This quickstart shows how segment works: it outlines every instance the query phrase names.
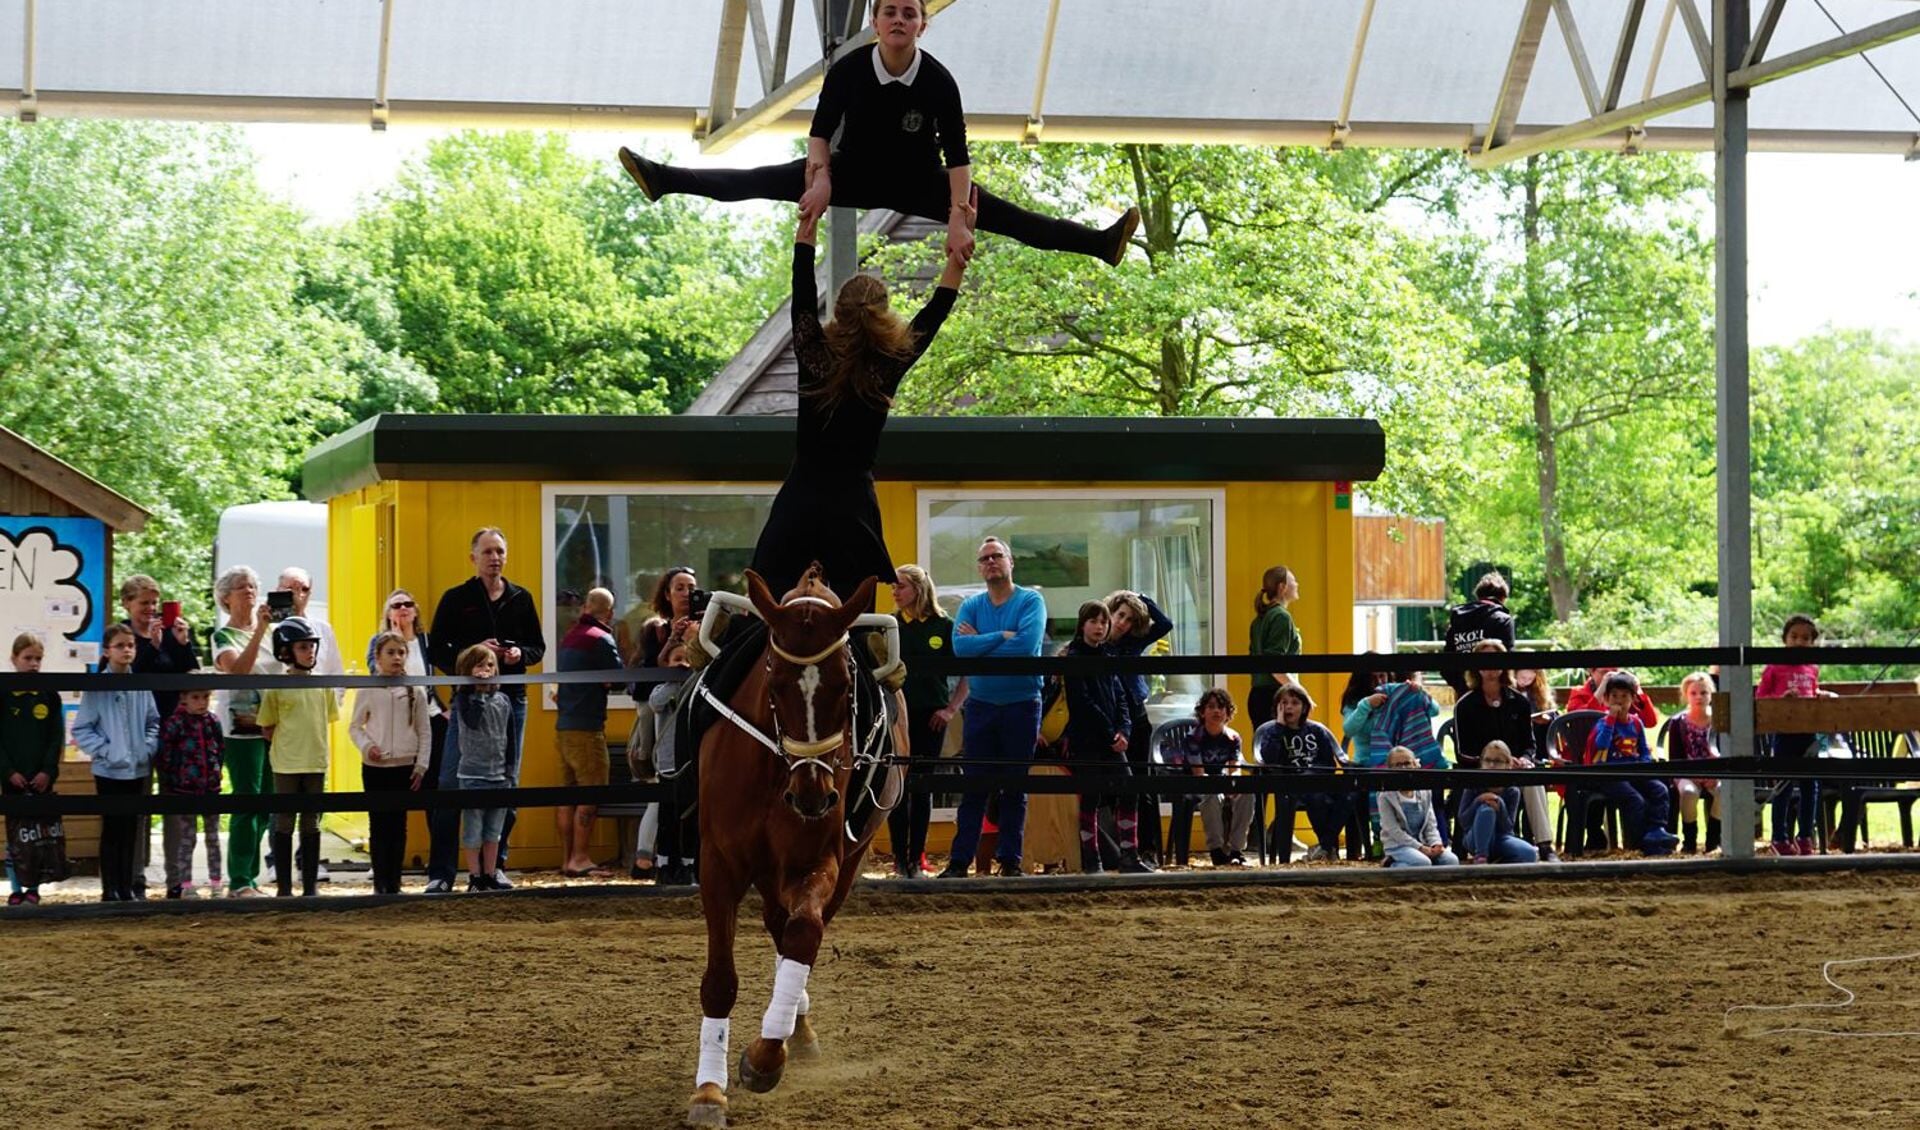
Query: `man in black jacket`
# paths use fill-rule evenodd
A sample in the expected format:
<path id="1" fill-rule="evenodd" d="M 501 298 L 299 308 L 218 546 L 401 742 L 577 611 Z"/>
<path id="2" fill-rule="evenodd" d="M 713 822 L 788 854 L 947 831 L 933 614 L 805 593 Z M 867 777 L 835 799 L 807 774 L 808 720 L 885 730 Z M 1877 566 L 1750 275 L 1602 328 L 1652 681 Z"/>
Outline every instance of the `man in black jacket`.
<path id="1" fill-rule="evenodd" d="M 535 603 L 529 591 L 504 579 L 507 542 L 499 528 L 487 527 L 476 532 L 469 545 L 476 576 L 444 592 L 437 606 L 429 630 L 431 662 L 444 674 L 454 674 L 455 660 L 464 649 L 479 644 L 495 650 L 500 675 L 519 675 L 541 662 L 545 650 L 544 635 Z M 428 893 L 450 892 L 455 872 L 459 811 L 449 809 L 430 812 L 431 850 Z M 526 712 L 526 686 L 508 685 L 502 687 L 510 702 L 506 775 L 509 785 L 518 788 Z M 446 789 L 458 788 L 459 728 L 456 714 L 449 724 L 438 787 Z M 494 882 L 507 887 L 508 838 L 515 824 L 516 810 L 508 807 L 502 830 Z"/>
<path id="2" fill-rule="evenodd" d="M 1475 600 L 1452 608 L 1444 640 L 1444 650 L 1449 653 L 1471 653 L 1478 642 L 1489 639 L 1500 641 L 1508 652 L 1515 650 L 1515 636 L 1512 616 L 1504 605 L 1510 594 L 1508 582 L 1498 571 L 1489 570 L 1475 583 Z M 1445 671 L 1442 676 L 1458 698 L 1467 694 L 1468 689 L 1464 671 Z"/>

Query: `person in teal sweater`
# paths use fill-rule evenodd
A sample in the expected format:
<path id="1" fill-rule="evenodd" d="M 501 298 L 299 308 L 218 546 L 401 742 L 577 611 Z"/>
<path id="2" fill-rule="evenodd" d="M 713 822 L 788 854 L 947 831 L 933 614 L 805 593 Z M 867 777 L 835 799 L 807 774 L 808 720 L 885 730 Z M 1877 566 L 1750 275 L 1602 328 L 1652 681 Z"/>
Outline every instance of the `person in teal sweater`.
<path id="1" fill-rule="evenodd" d="M 62 705 L 58 693 L 49 690 L 9 692 L 0 708 L 0 794 L 13 795 L 50 792 L 57 777 L 64 740 Z M 9 895 L 8 905 L 38 904 L 41 875 L 41 852 L 28 834 L 28 828 L 38 829 L 46 820 L 9 815 L 6 819 L 7 844 L 19 888 Z M 13 642 L 11 656 L 14 670 L 25 675 L 39 672 L 45 649 L 36 635 L 22 632 Z"/>
<path id="2" fill-rule="evenodd" d="M 1275 565 L 1264 572 L 1260 594 L 1255 597 L 1255 618 L 1250 628 L 1249 655 L 1296 656 L 1303 651 L 1302 637 L 1287 607 L 1299 596 L 1299 579 L 1285 565 Z M 1247 704 L 1250 724 L 1256 726 L 1275 718 L 1274 699 L 1280 680 L 1291 676 L 1283 670 L 1255 672 Z"/>
<path id="3" fill-rule="evenodd" d="M 968 598 L 958 610 L 952 640 L 954 653 L 963 658 L 1040 656 L 1046 620 L 1046 606 L 1039 592 L 1014 585 L 1011 547 L 997 537 L 987 537 L 979 546 L 977 563 L 987 590 Z M 1010 767 L 994 763 L 1031 760 L 1039 737 L 1043 677 L 1036 675 L 971 675 L 970 696 L 963 722 L 965 773 L 1005 772 Z M 1000 794 L 997 859 L 1002 877 L 1020 876 L 1028 796 L 1022 792 Z M 940 878 L 964 877 L 978 844 L 987 798 L 983 793 L 966 793 L 959 807 L 950 861 Z"/>

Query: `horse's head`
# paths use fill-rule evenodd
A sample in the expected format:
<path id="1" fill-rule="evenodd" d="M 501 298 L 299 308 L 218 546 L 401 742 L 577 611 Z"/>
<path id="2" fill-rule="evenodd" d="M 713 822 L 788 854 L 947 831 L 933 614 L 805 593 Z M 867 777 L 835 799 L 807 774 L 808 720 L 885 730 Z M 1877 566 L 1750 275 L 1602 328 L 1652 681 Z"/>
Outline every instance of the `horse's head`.
<path id="1" fill-rule="evenodd" d="M 806 821 L 826 818 L 840 802 L 851 770 L 853 670 L 847 630 L 869 604 L 876 581 L 869 576 L 844 606 L 822 582 L 817 562 L 784 601 L 776 601 L 762 578 L 751 570 L 746 571 L 747 595 L 768 628 L 767 681 L 777 740 L 789 771 L 784 799 L 789 808 Z"/>

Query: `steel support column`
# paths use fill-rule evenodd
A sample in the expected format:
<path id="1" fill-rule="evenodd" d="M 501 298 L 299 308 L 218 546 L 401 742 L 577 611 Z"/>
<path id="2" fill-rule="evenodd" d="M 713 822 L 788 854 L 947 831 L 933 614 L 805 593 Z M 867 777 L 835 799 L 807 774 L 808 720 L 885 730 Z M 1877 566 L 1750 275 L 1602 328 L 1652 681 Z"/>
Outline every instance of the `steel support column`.
<path id="1" fill-rule="evenodd" d="M 1747 249 L 1748 221 L 1747 170 L 1749 89 L 1732 85 L 1730 78 L 1745 57 L 1750 33 L 1749 0 L 1713 0 L 1711 60 L 1715 132 L 1715 236 L 1716 470 L 1718 533 L 1718 643 L 1724 647 L 1750 647 L 1752 627 L 1751 459 Z M 1721 688 L 1727 692 L 1730 714 L 1726 753 L 1735 756 L 1749 756 L 1755 748 L 1751 669 L 1738 665 L 1721 669 Z M 1722 852 L 1730 858 L 1749 858 L 1753 853 L 1754 789 L 1748 782 L 1728 782 L 1722 801 Z"/>

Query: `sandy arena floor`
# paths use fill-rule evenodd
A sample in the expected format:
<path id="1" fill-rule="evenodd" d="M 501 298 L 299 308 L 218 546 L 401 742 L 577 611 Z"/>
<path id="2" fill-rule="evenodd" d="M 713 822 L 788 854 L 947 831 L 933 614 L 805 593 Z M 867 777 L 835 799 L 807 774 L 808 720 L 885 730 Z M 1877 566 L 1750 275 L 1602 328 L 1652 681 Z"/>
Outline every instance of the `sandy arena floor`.
<path id="1" fill-rule="evenodd" d="M 1746 1038 L 1722 1029 L 1726 1004 L 1826 1000 L 1819 960 L 1920 950 L 1920 876 L 1831 875 L 1353 889 L 1246 889 L 1048 897 L 859 895 L 831 933 L 812 990 L 826 1058 L 794 1065 L 773 1095 L 732 1094 L 737 1127 L 1679 1126 L 1920 1125 L 1920 1039 Z M 5 988 L 0 1087 L 13 1126 L 242 1125 L 660 1127 L 678 1125 L 691 1089 L 704 932 L 691 899 L 521 899 L 510 895 L 327 913 L 169 916 L 109 921 L 0 921 L 0 970 Z M 1855 1013 L 1813 1018 L 1842 1029 L 1920 1029 L 1920 962 L 1857 972 Z M 770 947 L 744 928 L 735 1050 L 756 1030 L 772 977 Z"/>

